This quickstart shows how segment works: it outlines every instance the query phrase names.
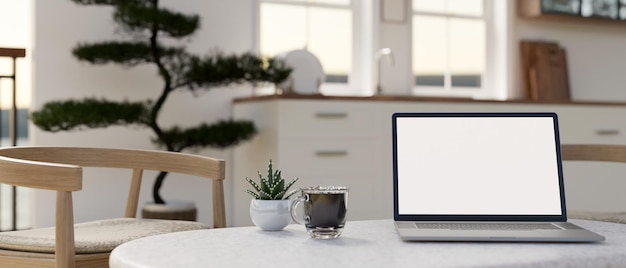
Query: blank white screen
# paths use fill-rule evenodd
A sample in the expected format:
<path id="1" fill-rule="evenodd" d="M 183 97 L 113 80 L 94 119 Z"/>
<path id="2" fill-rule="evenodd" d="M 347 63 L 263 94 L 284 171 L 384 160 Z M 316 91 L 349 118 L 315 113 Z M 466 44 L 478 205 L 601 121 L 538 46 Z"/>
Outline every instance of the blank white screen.
<path id="1" fill-rule="evenodd" d="M 399 214 L 446 215 L 560 215 L 561 209 L 557 160 L 553 121 L 550 117 L 397 117 L 398 209 Z"/>

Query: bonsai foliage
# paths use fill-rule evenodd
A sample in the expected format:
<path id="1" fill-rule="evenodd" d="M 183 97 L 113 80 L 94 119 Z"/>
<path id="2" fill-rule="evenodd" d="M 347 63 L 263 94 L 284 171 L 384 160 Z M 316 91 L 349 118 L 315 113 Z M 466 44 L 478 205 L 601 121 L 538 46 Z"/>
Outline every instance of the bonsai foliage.
<path id="1" fill-rule="evenodd" d="M 246 192 L 251 195 L 256 199 L 265 200 L 278 200 L 287 199 L 297 192 L 294 190 L 288 193 L 287 192 L 292 185 L 299 179 L 295 177 L 290 183 L 286 183 L 282 175 L 280 170 L 273 171 L 272 164 L 272 160 L 269 161 L 267 177 L 265 178 L 258 171 L 259 183 L 257 183 L 248 177 L 244 178 L 251 184 L 255 191 L 247 189 Z"/>
<path id="2" fill-rule="evenodd" d="M 200 27 L 200 18 L 196 15 L 183 14 L 159 6 L 159 0 L 71 0 L 79 5 L 109 5 L 114 7 L 113 18 L 123 34 L 121 40 L 78 44 L 71 52 L 78 60 L 96 65 L 115 64 L 125 67 L 132 67 L 145 64 L 154 66 L 163 84 L 154 98 L 136 102 L 88 98 L 80 100 L 68 100 L 54 101 L 44 104 L 41 109 L 31 114 L 31 121 L 42 130 L 52 132 L 102 128 L 118 125 L 125 126 L 136 126 L 151 129 L 153 133 L 152 142 L 168 151 L 179 152 L 185 149 L 224 148 L 235 145 L 254 136 L 257 131 L 251 121 L 224 120 L 210 124 L 201 122 L 197 127 L 183 128 L 175 126 L 169 127 L 162 126 L 158 119 L 162 108 L 172 91 L 185 89 L 193 92 L 236 83 L 257 83 L 262 82 L 279 83 L 285 80 L 291 72 L 281 61 L 271 58 L 262 58 L 251 53 L 246 53 L 239 55 L 227 55 L 217 52 L 204 56 L 197 56 L 186 51 L 184 45 L 166 45 L 161 39 L 169 39 L 166 44 L 179 43 L 174 41 L 188 38 Z M 165 203 L 158 192 L 167 173 L 159 173 L 153 189 L 153 195 L 155 203 Z"/>

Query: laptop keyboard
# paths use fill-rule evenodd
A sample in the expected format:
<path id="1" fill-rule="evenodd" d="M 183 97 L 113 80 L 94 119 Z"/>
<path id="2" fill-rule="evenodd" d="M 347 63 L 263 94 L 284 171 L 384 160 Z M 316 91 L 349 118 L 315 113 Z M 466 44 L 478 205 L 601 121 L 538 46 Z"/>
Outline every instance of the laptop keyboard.
<path id="1" fill-rule="evenodd" d="M 415 223 L 416 227 L 422 229 L 440 229 L 463 230 L 522 230 L 555 229 L 561 229 L 553 224 L 545 223 L 534 224 L 524 223 Z"/>

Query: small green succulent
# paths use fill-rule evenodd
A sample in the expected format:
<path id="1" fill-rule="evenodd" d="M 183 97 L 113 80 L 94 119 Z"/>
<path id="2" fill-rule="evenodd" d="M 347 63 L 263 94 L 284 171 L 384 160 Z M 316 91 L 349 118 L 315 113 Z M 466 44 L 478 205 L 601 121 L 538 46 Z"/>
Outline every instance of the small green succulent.
<path id="1" fill-rule="evenodd" d="M 290 182 L 285 184 L 285 180 L 282 177 L 280 169 L 273 171 L 272 162 L 270 158 L 268 167 L 268 171 L 267 178 L 263 177 L 260 172 L 257 171 L 260 180 L 259 184 L 247 177 L 245 179 L 251 184 L 255 191 L 248 189 L 245 191 L 256 199 L 265 200 L 280 200 L 287 199 L 291 196 L 296 193 L 297 190 L 294 190 L 288 193 L 287 192 L 289 189 L 298 179 L 297 177 Z"/>

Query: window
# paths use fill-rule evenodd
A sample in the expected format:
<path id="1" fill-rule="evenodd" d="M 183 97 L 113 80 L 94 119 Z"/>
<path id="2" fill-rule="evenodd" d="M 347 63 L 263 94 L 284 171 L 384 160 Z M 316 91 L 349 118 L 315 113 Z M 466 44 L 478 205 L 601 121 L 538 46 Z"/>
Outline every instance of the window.
<path id="1" fill-rule="evenodd" d="M 262 55 L 273 56 L 296 49 L 306 49 L 318 57 L 326 75 L 326 83 L 332 83 L 347 84 L 350 79 L 353 63 L 353 21 L 351 0 L 260 0 L 260 11 L 259 48 Z"/>
<path id="2" fill-rule="evenodd" d="M 322 94 L 373 95 L 380 82 L 384 93 L 429 96 L 450 96 L 495 99 L 506 99 L 512 86 L 511 59 L 511 41 L 507 31 L 511 26 L 511 17 L 516 12 L 511 1 L 483 0 L 403 0 L 405 20 L 385 21 L 381 19 L 383 1 L 365 0 L 259 0 L 259 20 L 258 43 L 260 52 L 264 55 L 272 56 L 292 50 L 306 48 L 319 58 L 327 77 L 321 89 Z M 379 69 L 376 65 L 378 53 L 384 48 L 388 49 L 395 60 L 395 64 L 385 64 Z"/>
<path id="3" fill-rule="evenodd" d="M 437 95 L 465 95 L 470 96 L 482 88 L 482 80 L 486 67 L 486 35 L 485 4 L 483 0 L 413 0 L 412 5 L 413 16 L 412 21 L 412 51 L 413 55 L 412 64 L 414 79 L 414 94 Z"/>
<path id="4" fill-rule="evenodd" d="M 9 137 L 9 118 L 10 110 L 13 104 L 13 97 L 16 97 L 17 113 L 17 145 L 28 145 L 28 110 L 31 104 L 31 89 L 32 65 L 29 58 L 32 45 L 31 37 L 33 30 L 32 24 L 34 20 L 33 14 L 35 1 L 22 1 L 0 0 L 0 48 L 26 48 L 26 58 L 17 58 L 16 70 L 13 69 L 13 60 L 9 57 L 0 57 L 0 146 L 12 146 L 12 141 Z M 17 187 L 4 184 L 0 186 L 0 231 L 5 231 L 19 229 L 26 229 L 31 227 L 31 209 L 32 189 Z M 13 96 L 12 91 L 13 85 L 16 85 L 17 95 Z M 15 81 L 7 77 L 17 73 Z"/>

